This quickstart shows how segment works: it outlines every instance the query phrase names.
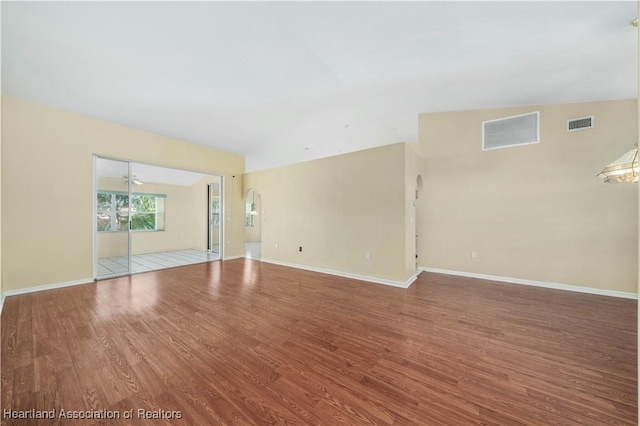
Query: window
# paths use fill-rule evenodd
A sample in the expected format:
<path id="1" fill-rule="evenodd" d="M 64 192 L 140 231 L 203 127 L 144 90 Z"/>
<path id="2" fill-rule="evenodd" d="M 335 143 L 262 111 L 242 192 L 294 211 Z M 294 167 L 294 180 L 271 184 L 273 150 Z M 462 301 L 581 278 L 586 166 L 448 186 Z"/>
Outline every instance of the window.
<path id="1" fill-rule="evenodd" d="M 97 193 L 97 228 L 98 232 L 113 232 L 126 231 L 128 226 L 129 216 L 129 211 L 131 210 L 131 228 L 136 231 L 162 231 L 165 227 L 164 215 L 166 195 L 150 194 L 132 194 L 131 201 L 131 209 L 130 208 L 128 194 L 119 192 L 109 192 L 103 191 Z"/>
<path id="2" fill-rule="evenodd" d="M 254 225 L 254 215 L 251 215 L 253 204 L 249 202 L 245 203 L 245 226 L 248 227 L 253 227 Z"/>

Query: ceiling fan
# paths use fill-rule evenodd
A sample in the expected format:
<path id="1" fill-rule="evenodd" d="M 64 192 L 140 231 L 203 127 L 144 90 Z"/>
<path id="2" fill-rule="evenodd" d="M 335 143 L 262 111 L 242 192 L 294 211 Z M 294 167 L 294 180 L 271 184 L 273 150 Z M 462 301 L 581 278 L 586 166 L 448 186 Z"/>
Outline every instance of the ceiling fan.
<path id="1" fill-rule="evenodd" d="M 132 185 L 136 186 L 144 184 L 143 183 L 143 182 L 137 179 L 135 175 L 131 175 L 131 181 Z M 128 185 L 129 181 L 129 176 L 127 175 L 123 175 L 124 184 L 127 185 Z"/>

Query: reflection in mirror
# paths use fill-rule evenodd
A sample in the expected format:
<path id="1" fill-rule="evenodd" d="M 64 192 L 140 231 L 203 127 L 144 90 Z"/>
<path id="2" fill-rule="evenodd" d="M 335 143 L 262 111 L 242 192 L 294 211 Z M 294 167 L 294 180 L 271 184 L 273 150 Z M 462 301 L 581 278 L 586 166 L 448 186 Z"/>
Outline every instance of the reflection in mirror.
<path id="1" fill-rule="evenodd" d="M 220 259 L 220 236 L 221 230 L 220 211 L 221 200 L 220 193 L 221 177 L 194 172 L 123 161 L 114 161 L 121 164 L 119 168 L 112 164 L 113 160 L 96 158 L 96 199 L 97 207 L 96 230 L 96 261 L 97 277 L 101 278 L 130 273 L 136 273 Z"/>
<path id="2" fill-rule="evenodd" d="M 130 272 L 129 255 L 129 166 L 128 162 L 101 158 L 96 158 L 95 166 L 96 210 L 96 255 L 97 259 L 96 278 L 102 278 L 110 276 L 125 275 Z"/>

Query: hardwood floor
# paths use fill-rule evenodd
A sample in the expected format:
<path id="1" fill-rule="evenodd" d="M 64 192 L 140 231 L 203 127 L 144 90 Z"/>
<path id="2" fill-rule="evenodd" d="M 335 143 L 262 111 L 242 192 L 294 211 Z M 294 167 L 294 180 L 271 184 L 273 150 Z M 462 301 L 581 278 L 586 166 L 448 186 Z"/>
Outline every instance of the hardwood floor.
<path id="1" fill-rule="evenodd" d="M 2 315 L 1 364 L 3 424 L 56 424 L 59 420 L 11 420 L 4 410 L 54 410 L 89 410 L 106 415 L 110 409 L 121 415 L 120 419 L 78 421 L 74 424 L 347 424 L 508 425 L 637 424 L 636 301 L 425 273 L 406 290 L 239 259 L 181 267 L 85 285 L 7 298 Z M 138 419 L 138 408 L 160 416 L 174 419 Z M 133 409 L 133 421 L 123 417 Z"/>

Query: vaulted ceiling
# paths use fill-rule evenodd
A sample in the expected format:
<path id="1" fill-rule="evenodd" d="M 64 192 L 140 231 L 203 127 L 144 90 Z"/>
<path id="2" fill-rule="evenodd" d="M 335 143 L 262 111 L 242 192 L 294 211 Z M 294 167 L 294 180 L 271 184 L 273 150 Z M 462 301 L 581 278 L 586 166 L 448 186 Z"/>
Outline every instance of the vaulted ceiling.
<path id="1" fill-rule="evenodd" d="M 629 22 L 638 15 L 636 2 L 472 2 L 2 2 L 2 93 L 113 122 L 245 155 L 250 171 L 402 141 L 417 142 L 417 116 L 419 112 L 631 98 L 637 97 L 637 31 Z"/>

